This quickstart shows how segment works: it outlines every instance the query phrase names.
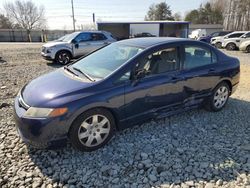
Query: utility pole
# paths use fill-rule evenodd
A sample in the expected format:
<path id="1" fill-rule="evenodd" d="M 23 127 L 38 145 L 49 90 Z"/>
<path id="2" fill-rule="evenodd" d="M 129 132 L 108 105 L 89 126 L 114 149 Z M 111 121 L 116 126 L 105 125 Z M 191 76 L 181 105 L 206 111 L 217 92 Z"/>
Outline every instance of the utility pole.
<path id="1" fill-rule="evenodd" d="M 75 32 L 75 23 L 74 10 L 73 0 L 71 0 L 72 9 L 72 13 L 73 23 L 73 29 Z"/>
<path id="2" fill-rule="evenodd" d="M 95 24 L 95 13 L 92 14 L 93 20 L 93 24 Z"/>

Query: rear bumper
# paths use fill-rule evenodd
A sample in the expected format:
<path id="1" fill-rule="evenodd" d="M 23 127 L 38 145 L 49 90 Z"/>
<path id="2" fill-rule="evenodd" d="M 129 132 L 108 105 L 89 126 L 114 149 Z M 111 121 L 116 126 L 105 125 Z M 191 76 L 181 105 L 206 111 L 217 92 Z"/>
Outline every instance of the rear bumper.
<path id="1" fill-rule="evenodd" d="M 65 129 L 65 123 L 59 118 L 28 118 L 23 115 L 26 111 L 23 107 L 19 106 L 18 97 L 15 99 L 14 112 L 14 116 L 16 124 L 16 128 L 18 133 L 24 142 L 27 144 L 37 148 L 52 148 L 61 146 L 66 145 L 67 139 L 67 129 Z"/>

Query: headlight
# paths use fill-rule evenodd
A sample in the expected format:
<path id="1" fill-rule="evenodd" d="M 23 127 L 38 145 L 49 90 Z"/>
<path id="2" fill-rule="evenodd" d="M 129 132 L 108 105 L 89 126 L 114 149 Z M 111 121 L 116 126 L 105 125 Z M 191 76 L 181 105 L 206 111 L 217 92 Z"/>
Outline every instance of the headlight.
<path id="1" fill-rule="evenodd" d="M 51 53 L 53 49 L 54 48 L 48 48 L 46 51 L 46 53 Z"/>
<path id="2" fill-rule="evenodd" d="M 66 108 L 41 108 L 31 107 L 26 111 L 25 116 L 28 117 L 40 117 L 38 118 L 47 117 L 55 117 L 60 116 L 66 113 L 69 110 Z"/>

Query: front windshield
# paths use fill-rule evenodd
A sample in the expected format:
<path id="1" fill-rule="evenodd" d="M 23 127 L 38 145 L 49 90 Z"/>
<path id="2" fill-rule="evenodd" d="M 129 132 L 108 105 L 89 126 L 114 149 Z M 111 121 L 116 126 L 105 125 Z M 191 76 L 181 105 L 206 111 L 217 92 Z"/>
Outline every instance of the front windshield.
<path id="1" fill-rule="evenodd" d="M 130 59 L 141 52 L 143 49 L 138 47 L 122 45 L 121 44 L 113 43 L 108 46 L 101 49 L 91 54 L 80 60 L 76 63 L 72 65 L 73 68 L 78 69 L 82 72 L 88 75 L 94 79 L 102 79 L 108 76 L 109 75 Z"/>
<path id="2" fill-rule="evenodd" d="M 73 39 L 80 33 L 77 32 L 73 32 L 75 33 L 68 34 L 60 38 L 60 41 L 67 42 L 72 41 L 72 39 Z"/>
<path id="3" fill-rule="evenodd" d="M 67 36 L 69 36 L 67 35 L 69 34 L 65 35 L 55 40 L 56 41 L 63 41 L 63 39 Z"/>

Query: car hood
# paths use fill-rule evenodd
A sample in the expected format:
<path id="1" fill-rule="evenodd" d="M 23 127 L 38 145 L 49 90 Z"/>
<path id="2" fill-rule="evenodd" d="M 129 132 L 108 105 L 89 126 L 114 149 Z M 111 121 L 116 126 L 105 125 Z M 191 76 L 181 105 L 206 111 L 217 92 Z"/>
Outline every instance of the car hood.
<path id="1" fill-rule="evenodd" d="M 250 40 L 246 40 L 248 41 L 243 41 L 241 44 L 241 46 L 246 46 L 250 44 Z"/>
<path id="2" fill-rule="evenodd" d="M 56 41 L 53 41 L 49 42 L 43 45 L 43 47 L 47 48 L 52 47 L 54 47 L 60 45 L 69 45 L 69 43 L 68 42 Z"/>
<path id="3" fill-rule="evenodd" d="M 80 80 L 72 77 L 66 73 L 62 67 L 61 69 L 39 77 L 33 80 L 25 86 L 22 90 L 21 94 L 24 100 L 29 106 L 38 107 L 53 107 L 62 105 L 73 100 L 77 97 L 83 97 L 87 94 L 86 89 L 92 86 L 95 82 L 90 82 L 87 80 Z"/>
<path id="4" fill-rule="evenodd" d="M 215 40 L 219 39 L 222 39 L 224 37 L 222 36 L 216 36 L 218 37 L 214 37 L 211 39 L 217 39 Z"/>

